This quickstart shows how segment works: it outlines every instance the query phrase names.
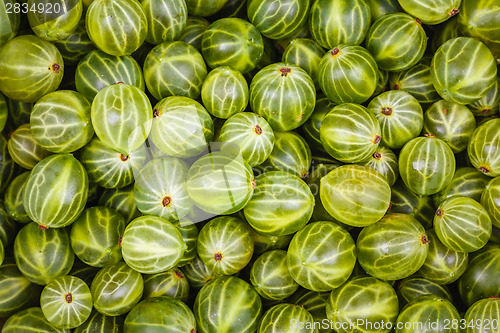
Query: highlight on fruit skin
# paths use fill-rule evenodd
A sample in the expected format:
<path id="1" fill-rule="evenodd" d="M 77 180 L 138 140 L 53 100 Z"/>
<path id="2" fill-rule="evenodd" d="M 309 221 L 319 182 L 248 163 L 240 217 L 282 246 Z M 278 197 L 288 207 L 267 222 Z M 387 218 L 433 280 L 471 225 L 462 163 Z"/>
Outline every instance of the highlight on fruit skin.
<path id="1" fill-rule="evenodd" d="M 333 222 L 322 221 L 309 224 L 301 230 L 295 234 L 290 243 L 287 256 L 287 267 L 294 280 L 305 289 L 321 292 L 333 290 L 343 284 L 350 276 L 354 268 L 357 257 L 357 250 L 354 241 L 349 233 L 343 227 Z M 316 235 L 321 235 L 324 241 L 318 241 Z M 332 249 L 330 241 L 335 241 L 336 247 Z M 314 256 L 307 249 L 313 249 Z"/>
<path id="2" fill-rule="evenodd" d="M 500 128 L 500 119 L 491 119 L 476 128 L 469 142 L 467 149 L 469 159 L 474 167 L 481 172 L 490 177 L 496 177 L 500 175 L 500 170 L 499 165 L 500 159 L 497 158 L 496 153 L 487 149 L 490 142 L 498 142 L 498 133 L 497 129 Z"/>
<path id="3" fill-rule="evenodd" d="M 454 173 L 456 161 L 452 150 L 445 142 L 431 134 L 425 136 L 412 139 L 403 146 L 399 156 L 399 169 L 401 177 L 407 187 L 412 191 L 419 195 L 431 195 L 436 193 L 443 189 L 450 183 Z"/>
<path id="4" fill-rule="evenodd" d="M 332 1 L 314 0 L 311 4 L 309 19 L 309 30 L 312 36 L 323 48 L 330 49 L 342 44 L 349 44 L 358 45 L 362 43 L 365 38 L 370 25 L 371 15 L 370 8 L 366 1 L 356 0 L 350 0 L 342 2 Z"/>
<path id="5" fill-rule="evenodd" d="M 429 241 L 424 228 L 415 218 L 405 214 L 392 213 L 386 215 L 379 221 L 363 229 L 359 235 L 357 240 L 358 258 L 360 265 L 372 276 L 385 280 L 397 280 L 406 278 L 418 271 L 422 267 L 427 257 L 429 249 Z M 398 271 L 390 268 L 394 265 L 398 265 Z"/>
<path id="6" fill-rule="evenodd" d="M 320 180 L 320 196 L 322 204 L 328 213 L 336 220 L 351 226 L 360 227 L 365 227 L 373 224 L 380 220 L 388 210 L 390 205 L 391 193 L 390 187 L 384 177 L 377 171 L 367 166 L 363 166 L 351 164 L 341 166 L 332 170 Z"/>
<path id="7" fill-rule="evenodd" d="M 492 223 L 488 213 L 482 205 L 473 199 L 466 197 L 454 196 L 443 201 L 437 209 L 434 219 L 434 225 L 437 236 L 444 245 L 450 249 L 460 252 L 474 252 L 484 247 L 488 241 L 491 235 Z"/>
<path id="8" fill-rule="evenodd" d="M 318 66 L 317 77 L 318 85 L 328 98 L 337 104 L 348 103 L 352 103 L 361 104 L 371 97 L 375 91 L 379 74 L 377 65 L 374 59 L 366 49 L 360 46 L 346 45 L 341 45 L 335 47 L 323 56 Z"/>
<path id="9" fill-rule="evenodd" d="M 116 56 L 130 55 L 140 47 L 146 38 L 148 30 L 147 18 L 143 8 L 140 3 L 130 0 L 101 0 L 92 2 L 87 10 L 85 18 L 85 23 L 89 37 L 100 50 L 109 54 Z"/>
<path id="10" fill-rule="evenodd" d="M 391 13 L 380 18 L 372 24 L 368 32 L 365 43 L 367 49 L 372 55 L 380 68 L 384 70 L 393 71 L 397 72 L 411 68 L 419 62 L 423 56 L 427 45 L 427 37 L 420 21 L 405 13 Z"/>
<path id="11" fill-rule="evenodd" d="M 43 290 L 41 295 L 40 304 L 43 313 L 49 322 L 58 327 L 67 328 L 74 328 L 79 326 L 85 322 L 91 314 L 92 306 L 92 297 L 88 285 L 79 278 L 70 276 L 64 276 L 56 279 L 49 283 Z"/>
<path id="12" fill-rule="evenodd" d="M 374 153 L 379 145 L 382 138 L 380 124 L 376 117 L 366 108 L 360 105 L 352 103 L 344 103 L 336 106 L 327 114 L 323 118 L 321 122 L 320 135 L 320 139 L 326 151 L 335 159 L 345 163 L 358 163 L 365 160 Z"/>
<path id="13" fill-rule="evenodd" d="M 451 18 L 459 13 L 462 0 L 442 0 L 425 3 L 413 0 L 398 0 L 399 3 L 404 10 L 411 15 L 418 18 L 423 24 L 433 25 L 441 23 Z"/>
<path id="14" fill-rule="evenodd" d="M 448 101 L 463 104 L 469 104 L 485 96 L 493 86 L 495 84 L 497 71 L 495 59 L 489 48 L 479 40 L 468 37 L 459 37 L 446 41 L 436 52 L 433 56 L 431 64 L 431 74 L 435 88 L 442 98 Z M 475 76 L 467 76 L 468 72 L 474 72 Z"/>
<path id="15" fill-rule="evenodd" d="M 15 37 L 5 44 L 0 50 L 0 71 L 2 74 L 0 77 L 0 91 L 7 97 L 11 99 L 26 103 L 31 103 L 35 102 L 40 98 L 50 92 L 55 91 L 62 81 L 64 73 L 64 62 L 62 56 L 56 47 L 51 43 L 36 36 L 29 35 Z"/>
<path id="16" fill-rule="evenodd" d="M 404 323 L 414 322 L 412 321 L 418 322 L 431 316 L 436 320 L 435 322 L 439 324 L 454 320 L 455 321 L 459 321 L 461 317 L 457 309 L 449 300 L 433 295 L 425 295 L 417 298 L 408 303 L 402 310 L 398 316 L 397 321 L 399 325 L 403 324 L 404 329 L 397 330 L 401 332 L 412 332 L 411 328 L 407 329 Z"/>
<path id="17" fill-rule="evenodd" d="M 289 131 L 297 128 L 301 125 L 306 122 L 313 112 L 316 98 L 316 89 L 312 79 L 306 71 L 295 65 L 280 63 L 274 63 L 263 68 L 256 73 L 251 82 L 250 87 L 250 108 L 265 119 L 275 131 Z"/>

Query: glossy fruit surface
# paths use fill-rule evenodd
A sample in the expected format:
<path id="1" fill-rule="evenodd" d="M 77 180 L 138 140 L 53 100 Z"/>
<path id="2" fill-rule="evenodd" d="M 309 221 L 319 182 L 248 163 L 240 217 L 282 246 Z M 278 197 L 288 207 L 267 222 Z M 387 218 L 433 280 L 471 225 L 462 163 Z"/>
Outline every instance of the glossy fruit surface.
<path id="1" fill-rule="evenodd" d="M 184 266 L 192 261 L 196 257 L 197 253 L 197 239 L 199 235 L 199 230 L 196 223 L 198 220 L 194 220 L 195 222 L 192 221 L 187 218 L 184 218 L 179 221 L 172 222 L 179 231 L 183 240 L 186 244 L 187 247 L 181 259 L 177 264 L 178 268 Z"/>
<path id="2" fill-rule="evenodd" d="M 114 209 L 101 206 L 86 208 L 72 226 L 70 235 L 72 248 L 75 254 L 80 260 L 88 265 L 95 267 L 102 267 L 114 264 L 122 259 L 121 246 L 121 240 L 125 227 L 125 219 Z"/>
<path id="3" fill-rule="evenodd" d="M 500 144 L 500 119 L 491 119 L 478 126 L 472 135 L 467 148 L 468 156 L 471 163 L 475 168 L 490 177 L 496 177 L 500 175 L 500 159 L 495 150 L 491 150 L 490 147 L 498 147 Z"/>
<path id="4" fill-rule="evenodd" d="M 142 275 L 128 266 L 123 262 L 112 265 L 103 268 L 97 273 L 92 282 L 90 288 L 94 304 L 94 308 L 102 314 L 109 316 L 120 316 L 130 311 L 140 300 L 142 296 L 144 286 Z"/>
<path id="5" fill-rule="evenodd" d="M 102 142 L 112 147 L 119 152 L 126 155 L 139 148 L 145 141 L 151 129 L 151 123 L 153 116 L 151 105 L 145 93 L 138 88 L 134 86 L 126 84 L 114 84 L 103 89 L 96 95 L 91 107 L 91 114 L 92 124 L 96 134 Z"/>
<path id="6" fill-rule="evenodd" d="M 154 106 L 154 116 L 150 139 L 153 144 L 162 152 L 170 156 L 181 158 L 192 157 L 206 151 L 208 144 L 212 141 L 214 134 L 214 125 L 209 113 L 200 103 L 190 98 L 181 96 L 172 96 L 163 99 Z"/>
<path id="7" fill-rule="evenodd" d="M 58 328 L 49 322 L 48 322 L 43 313 L 40 307 L 31 307 L 23 310 L 10 317 L 5 323 L 3 327 L 2 332 L 9 333 L 16 333 L 25 330 L 26 332 L 49 333 L 68 333 L 71 331 L 68 329 Z"/>
<path id="8" fill-rule="evenodd" d="M 0 315 L 3 317 L 8 317 L 35 303 L 40 294 L 39 288 L 24 276 L 18 268 L 13 260 L 11 261 L 5 261 L 0 268 Z"/>
<path id="9" fill-rule="evenodd" d="M 87 171 L 89 177 L 89 181 L 105 188 L 122 188 L 131 184 L 139 171 L 147 161 L 147 152 L 146 145 L 142 145 L 138 149 L 127 154 L 122 154 L 118 152 L 111 147 L 103 143 L 98 137 L 94 136 L 79 152 L 78 158 Z"/>
<path id="10" fill-rule="evenodd" d="M 5 206 L 5 210 L 10 218 L 11 218 L 15 221 L 23 223 L 30 222 L 31 219 L 26 212 L 23 202 L 23 193 L 26 182 L 30 175 L 29 171 L 22 173 L 13 179 L 10 184 L 5 191 L 4 202 Z"/>
<path id="11" fill-rule="evenodd" d="M 463 35 L 460 30 L 458 22 L 461 15 L 450 19 L 446 22 L 441 25 L 441 29 L 432 37 L 432 43 L 431 45 L 433 53 L 443 44 L 447 41 L 451 39 L 459 37 Z"/>
<path id="12" fill-rule="evenodd" d="M 480 251 L 471 259 L 467 269 L 459 280 L 458 287 L 460 295 L 465 304 L 469 306 L 481 299 L 497 296 L 500 292 L 500 277 L 497 272 L 500 267 L 500 247 L 497 245 L 493 245 Z"/>
<path id="13" fill-rule="evenodd" d="M 405 214 L 392 213 L 387 215 L 376 223 L 363 229 L 359 235 L 357 241 L 357 246 L 359 253 L 359 262 L 363 268 L 372 276 L 385 280 L 395 280 L 402 279 L 411 275 L 416 272 L 424 263 L 428 254 L 429 248 L 427 235 L 422 225 L 414 218 Z"/>
<path id="14" fill-rule="evenodd" d="M 56 278 L 68 274 L 74 262 L 74 255 L 71 249 L 69 234 L 66 229 L 42 229 L 35 223 L 29 223 L 20 230 L 14 243 L 14 256 L 17 266 L 24 276 L 34 283 L 44 285 L 50 282 Z M 36 246 L 37 251 L 32 250 L 32 246 Z"/>
<path id="15" fill-rule="evenodd" d="M 447 20 L 451 17 L 459 13 L 459 8 L 462 0 L 441 0 L 428 3 L 423 3 L 416 0 L 398 0 L 401 6 L 406 12 L 422 21 L 422 23 L 432 25 L 441 23 Z"/>
<path id="16" fill-rule="evenodd" d="M 313 319 L 312 315 L 307 310 L 300 306 L 295 304 L 288 304 L 279 304 L 272 307 L 264 313 L 257 332 L 259 333 L 290 332 L 313 333 L 318 331 L 309 324 L 308 327 L 300 328 L 298 323 L 311 323 Z M 296 325 L 292 324 L 296 321 Z"/>
<path id="17" fill-rule="evenodd" d="M 169 296 L 180 300 L 184 302 L 188 300 L 190 289 L 189 283 L 186 277 L 179 268 L 174 268 L 165 272 L 152 275 L 144 275 L 144 298 L 150 298 L 164 296 Z"/>
<path id="18" fill-rule="evenodd" d="M 453 196 L 462 196 L 471 198 L 480 203 L 482 195 L 485 190 L 487 184 L 492 179 L 481 172 L 471 167 L 460 167 L 457 168 L 452 180 L 444 189 L 433 196 L 433 200 L 436 206 L 438 206 L 445 200 Z M 483 201 L 482 205 L 487 209 L 486 205 Z"/>
<path id="19" fill-rule="evenodd" d="M 130 267 L 139 272 L 146 274 L 153 274 L 168 270 L 174 267 L 181 259 L 187 247 L 179 231 L 174 225 L 159 217 L 150 215 L 137 218 L 130 222 L 125 229 L 121 243 L 123 259 Z"/>
<path id="20" fill-rule="evenodd" d="M 306 70 L 313 80 L 314 84 L 318 87 L 317 82 L 317 75 L 319 64 L 326 51 L 314 40 L 309 38 L 294 38 L 286 48 L 283 53 L 282 62 L 297 65 Z"/>
<path id="21" fill-rule="evenodd" d="M 291 239 L 293 235 L 277 236 L 271 236 L 273 235 L 259 233 L 252 229 L 251 232 L 252 239 L 254 240 L 254 254 L 261 254 L 271 250 L 278 249 L 284 249 L 288 246 Z"/>
<path id="22" fill-rule="evenodd" d="M 330 296 L 330 292 L 318 292 L 308 291 L 304 289 L 297 292 L 291 297 L 289 302 L 297 304 L 303 307 L 313 316 L 313 322 L 321 322 L 324 320 L 328 320 L 325 309 L 326 307 L 326 302 Z M 318 333 L 329 333 L 333 332 L 333 328 L 324 326 L 318 328 Z"/>
<path id="23" fill-rule="evenodd" d="M 305 179 L 308 175 L 311 166 L 312 156 L 309 146 L 305 140 L 299 134 L 290 131 L 290 132 L 274 132 L 275 140 L 273 149 L 266 161 L 260 166 L 266 171 L 285 171 Z"/>
<path id="24" fill-rule="evenodd" d="M 491 298 L 479 300 L 471 306 L 470 306 L 465 314 L 464 318 L 467 323 L 472 322 L 491 323 L 491 325 L 496 325 L 496 321 L 498 320 L 500 313 L 500 299 L 497 297 L 491 297 Z M 482 327 L 476 327 L 472 326 L 467 328 L 465 332 L 470 333 L 476 333 L 483 332 Z"/>
<path id="25" fill-rule="evenodd" d="M 3 94 L 0 93 L 0 129 L 4 129 L 7 122 L 7 118 L 9 111 L 7 104 L 6 99 Z"/>
<path id="26" fill-rule="evenodd" d="M 428 108 L 424 115 L 424 133 L 428 134 L 432 134 L 446 142 L 455 154 L 466 149 L 467 145 L 471 138 L 476 126 L 476 122 L 472 113 L 466 106 L 441 100 L 435 103 Z"/>
<path id="27" fill-rule="evenodd" d="M 453 250 L 461 252 L 473 252 L 478 250 L 485 246 L 491 235 L 492 223 L 487 211 L 483 206 L 473 199 L 466 197 L 455 196 L 447 199 L 441 203 L 436 212 L 434 219 L 434 225 L 436 233 L 441 242 L 447 247 Z"/>
<path id="28" fill-rule="evenodd" d="M 167 296 L 161 296 L 159 297 L 147 298 L 138 304 L 128 313 L 124 323 L 124 331 L 131 333 L 153 332 L 158 331 L 158 327 L 164 328 L 168 326 L 168 331 L 173 333 L 194 332 L 197 325 L 193 313 L 183 302 Z"/>
<path id="29" fill-rule="evenodd" d="M 193 203 L 189 197 L 187 191 L 184 181 L 187 175 L 188 169 L 188 165 L 182 160 L 172 157 L 166 157 L 164 158 L 151 160 L 136 174 L 134 186 L 134 200 L 139 210 L 146 215 L 153 215 L 161 217 L 171 222 L 179 220 L 185 217 L 192 209 Z"/>
<path id="30" fill-rule="evenodd" d="M 481 197 L 480 201 L 484 208 L 487 210 L 492 222 L 495 227 L 500 227 L 500 177 L 496 177 L 488 182 L 484 191 Z"/>
<path id="31" fill-rule="evenodd" d="M 313 81 L 307 72 L 298 66 L 284 63 L 275 63 L 265 67 L 255 74 L 250 85 L 250 106 L 253 111 L 266 119 L 275 131 L 288 131 L 296 128 L 303 124 L 310 116 L 314 109 L 316 94 L 316 90 Z"/>
<path id="32" fill-rule="evenodd" d="M 247 6 L 248 17 L 250 21 L 260 32 L 264 36 L 271 39 L 280 39 L 292 36 L 298 29 L 306 23 L 310 0 L 289 0 L 280 2 L 277 7 L 273 0 L 262 1 L 254 0 L 249 0 Z M 273 15 L 268 15 L 271 10 Z"/>
<path id="33" fill-rule="evenodd" d="M 261 316 L 262 306 L 261 300 L 259 294 L 255 291 L 251 285 L 238 278 L 230 276 L 223 276 L 211 281 L 202 288 L 196 297 L 193 309 L 194 315 L 198 324 L 198 329 L 202 332 L 225 333 L 236 332 L 246 333 L 255 332 Z"/>
<path id="34" fill-rule="evenodd" d="M 344 165 L 329 172 L 326 176 L 321 179 L 320 192 L 321 201 L 327 212 L 333 216 L 337 220 L 346 224 L 359 227 L 371 225 L 381 219 L 389 208 L 391 193 L 390 187 L 384 177 L 377 171 L 367 166 L 351 165 Z"/>
<path id="35" fill-rule="evenodd" d="M 245 217 L 251 226 L 258 232 L 275 236 L 280 236 L 292 234 L 303 228 L 311 217 L 314 206 L 314 198 L 310 189 L 305 182 L 298 177 L 283 171 L 269 171 L 255 178 L 256 184 L 255 192 L 249 202 L 244 208 L 244 213 Z"/>
<path id="36" fill-rule="evenodd" d="M 50 3 L 53 5 L 54 9 L 50 10 L 40 11 L 35 10 L 27 11 L 27 16 L 29 24 L 35 34 L 44 39 L 50 41 L 65 40 L 76 29 L 82 16 L 83 8 L 82 1 L 78 0 L 64 1 L 57 0 Z M 27 1 L 28 8 L 34 8 L 39 2 L 32 0 Z M 59 9 L 57 12 L 55 8 Z"/>
<path id="37" fill-rule="evenodd" d="M 38 163 L 33 169 L 26 183 L 23 193 L 23 205 L 29 217 L 37 223 L 43 226 L 55 228 L 62 228 L 74 222 L 83 210 L 88 196 L 88 177 L 86 171 L 78 160 L 69 154 L 56 154 L 48 157 Z M 50 207 L 50 210 L 45 208 Z"/>
<path id="38" fill-rule="evenodd" d="M 350 44 L 359 45 L 364 40 L 370 25 L 370 8 L 365 1 L 355 0 L 351 0 L 340 2 L 336 2 L 324 0 L 314 0 L 311 5 L 309 19 L 309 29 L 313 38 L 324 48 L 331 49 L 341 44 Z"/>
<path id="39" fill-rule="evenodd" d="M 405 13 L 393 13 L 384 16 L 379 19 L 371 26 L 366 39 L 366 48 L 370 52 L 381 69 L 391 71 L 400 71 L 408 69 L 417 64 L 423 56 L 427 43 L 427 36 L 420 22 L 416 19 Z"/>
<path id="40" fill-rule="evenodd" d="M 303 287 L 309 290 L 318 291 L 328 291 L 337 288 L 344 283 L 348 279 L 352 272 L 357 258 L 357 249 L 354 241 L 348 232 L 342 227 L 332 222 L 316 222 L 309 224 L 294 235 L 289 246 L 287 256 L 287 263 L 289 271 L 295 281 Z"/>
<path id="41" fill-rule="evenodd" d="M 17 101 L 30 103 L 35 102 L 44 95 L 57 89 L 62 80 L 64 72 L 64 65 L 62 56 L 55 46 L 49 42 L 35 36 L 29 35 L 16 37 L 5 44 L 0 51 L 0 91 L 6 96 Z"/>
<path id="42" fill-rule="evenodd" d="M 434 87 L 444 100 L 461 104 L 469 104 L 485 96 L 493 86 L 496 80 L 496 71 L 495 60 L 488 47 L 476 39 L 467 37 L 458 37 L 447 41 L 437 50 L 432 59 L 431 67 L 431 71 Z M 472 72 L 476 73 L 474 76 L 468 75 Z"/>
<path id="43" fill-rule="evenodd" d="M 381 140 L 381 130 L 379 122 L 375 116 L 366 108 L 360 105 L 351 103 L 345 103 L 334 107 L 321 121 L 320 136 L 323 146 L 328 153 L 334 158 L 345 163 L 357 163 L 365 160 L 375 152 Z"/>
<path id="44" fill-rule="evenodd" d="M 500 124 L 500 54 L 499 5 L 493 0 L 55 0 L 0 0 L 0 328 L 11 332 L 136 333 L 384 333 L 467 333 L 462 320 L 475 302 L 497 298 L 500 293 Z M 471 314 L 469 319 L 492 321 L 500 311 L 494 301 Z M 91 299 L 84 305 L 62 280 L 77 280 Z M 71 9 L 58 16 L 43 10 L 55 7 Z M 23 312 L 31 307 L 40 307 L 34 317 Z"/>
<path id="45" fill-rule="evenodd" d="M 429 280 L 437 283 L 443 285 L 449 284 L 457 280 L 463 273 L 467 267 L 468 263 L 468 254 L 463 252 L 457 252 L 446 247 L 438 238 L 434 230 L 428 230 L 426 234 L 429 242 L 429 248 L 428 255 L 423 265 L 418 272 L 421 276 Z"/>
<path id="46" fill-rule="evenodd" d="M 203 81 L 207 75 L 207 69 L 203 58 L 199 51 L 194 47 L 182 41 L 175 41 L 173 42 L 166 42 L 156 46 L 149 52 L 145 59 L 143 71 L 146 84 L 149 92 L 158 100 L 170 96 L 183 96 L 191 98 L 198 98 L 200 95 Z"/>
<path id="47" fill-rule="evenodd" d="M 249 98 L 249 92 L 248 85 L 244 77 L 239 71 L 235 70 L 228 66 L 221 66 L 210 71 L 203 83 L 201 91 L 201 96 L 203 104 L 209 113 L 218 118 L 226 119 L 236 114 L 245 110 L 248 104 Z"/>
<path id="48" fill-rule="evenodd" d="M 86 55 L 78 64 L 75 74 L 75 82 L 76 90 L 82 94 L 90 101 L 94 99 L 98 92 L 107 86 L 121 82 L 126 84 L 133 85 L 144 91 L 145 87 L 143 74 L 141 68 L 137 62 L 132 56 L 113 56 L 99 50 L 93 50 Z"/>
<path id="49" fill-rule="evenodd" d="M 87 321 L 75 329 L 73 333 L 118 333 L 123 330 L 123 326 L 124 318 L 119 316 L 107 316 L 103 315 L 94 309 Z"/>
<path id="50" fill-rule="evenodd" d="M 423 112 L 421 107 L 416 98 L 404 91 L 391 90 L 383 93 L 374 98 L 368 105 L 368 109 L 376 116 L 380 123 L 381 131 L 381 142 L 390 148 L 395 149 L 401 148 L 405 143 L 418 136 L 422 130 L 423 126 Z"/>
<path id="51" fill-rule="evenodd" d="M 287 251 L 278 249 L 265 252 L 265 253 L 259 256 L 252 266 L 250 274 L 250 281 L 251 283 L 262 298 L 269 300 L 282 300 L 290 296 L 299 288 L 299 284 L 297 284 L 290 273 L 287 264 Z"/>
<path id="52" fill-rule="evenodd" d="M 0 47 L 11 39 L 15 37 L 18 32 L 20 26 L 21 18 L 21 12 L 16 13 L 15 11 L 8 12 L 7 10 L 3 10 L 0 15 L 2 19 L 0 21 L 1 22 L 0 29 Z M 14 5 L 17 2 L 13 0 L 4 0 L 1 4 L 5 7 Z"/>
<path id="53" fill-rule="evenodd" d="M 147 19 L 148 26 L 146 38 L 146 42 L 153 44 L 159 44 L 163 42 L 176 40 L 180 35 L 185 27 L 188 15 L 185 1 L 179 0 L 170 1 L 160 0 L 143 0 L 141 4 Z"/>
<path id="54" fill-rule="evenodd" d="M 322 144 L 320 134 L 321 122 L 326 115 L 332 110 L 336 103 L 332 103 L 326 96 L 318 95 L 317 98 L 315 108 L 312 114 L 308 120 L 301 126 L 302 132 L 302 136 L 306 141 L 311 149 L 315 151 L 325 152 L 325 149 Z"/>
<path id="55" fill-rule="evenodd" d="M 432 103 L 441 99 L 440 95 L 436 91 L 433 84 L 430 69 L 430 62 L 424 61 L 430 57 L 424 56 L 419 63 L 409 69 L 403 71 L 391 73 L 388 84 L 390 89 L 397 90 L 401 90 L 407 92 L 417 99 L 418 103 Z"/>
<path id="56" fill-rule="evenodd" d="M 423 322 L 427 320 L 433 323 L 434 327 L 425 330 L 419 330 L 422 332 L 432 332 L 441 331 L 439 328 L 444 326 L 448 323 L 453 321 L 458 323 L 461 319 L 459 312 L 449 300 L 432 295 L 426 295 L 413 300 L 404 307 L 397 318 L 397 322 L 403 324 L 401 329 L 398 327 L 395 332 L 415 332 L 412 328 L 405 327 L 404 323 L 417 322 Z M 456 328 L 452 328 L 446 331 L 456 333 L 461 332 L 457 324 Z"/>
<path id="57" fill-rule="evenodd" d="M 6 210 L 4 205 L 0 201 L 0 243 L 5 247 L 11 245 L 14 240 L 16 232 L 16 225 L 14 220 L 10 218 Z"/>
<path id="58" fill-rule="evenodd" d="M 399 282 L 397 286 L 397 291 L 400 302 L 403 306 L 415 299 L 421 296 L 429 295 L 433 295 L 442 298 L 448 299 L 449 301 L 453 301 L 450 289 L 444 285 L 440 285 L 436 283 L 421 277 L 409 277 Z"/>
<path id="59" fill-rule="evenodd" d="M 189 14 L 195 16 L 210 16 L 215 14 L 222 9 L 229 0 L 185 0 L 188 10 Z"/>
<path id="60" fill-rule="evenodd" d="M 87 11 L 86 18 L 86 26 L 90 39 L 96 44 L 98 48 L 107 53 L 116 56 L 129 55 L 138 49 L 144 41 L 146 37 L 148 29 L 147 17 L 142 6 L 138 2 L 131 0 L 105 0 L 103 1 L 93 1 Z"/>
<path id="61" fill-rule="evenodd" d="M 214 68 L 221 66 L 228 66 L 244 74 L 254 69 L 262 56 L 264 48 L 262 36 L 253 24 L 238 18 L 223 18 L 212 23 L 203 34 L 201 45 L 202 54 L 209 67 Z"/>
<path id="62" fill-rule="evenodd" d="M 216 275 L 231 275 L 237 273 L 246 266 L 252 257 L 254 247 L 254 243 L 250 233 L 250 229 L 246 223 L 235 217 L 226 217 L 222 216 L 213 219 L 203 226 L 199 234 L 197 241 L 197 251 L 200 258 L 211 271 Z"/>
<path id="63" fill-rule="evenodd" d="M 413 139 L 406 143 L 402 149 L 399 156 L 399 165 L 400 175 L 405 184 L 410 190 L 419 195 L 429 195 L 434 194 L 445 188 L 450 182 L 455 171 L 455 158 L 451 149 L 445 142 L 431 135 Z"/>
<path id="64" fill-rule="evenodd" d="M 387 147 L 379 145 L 378 149 L 373 154 L 369 159 L 359 164 L 367 166 L 372 168 L 382 174 L 387 181 L 390 186 L 393 186 L 399 176 L 399 173 L 397 157 L 395 153 Z"/>
<path id="65" fill-rule="evenodd" d="M 63 276 L 56 279 L 47 284 L 42 292 L 40 302 L 42 311 L 49 322 L 58 327 L 65 328 L 75 328 L 79 326 L 88 319 L 91 313 L 93 303 L 89 287 L 85 282 L 78 278 L 73 276 Z"/>
<path id="66" fill-rule="evenodd" d="M 498 6 L 494 6 L 494 0 L 482 0 L 478 1 L 462 0 L 461 13 L 458 17 L 458 21 L 459 31 L 465 35 L 479 39 L 489 47 L 497 60 L 500 58 L 500 30 L 497 24 L 497 20 L 500 9 Z"/>
<path id="67" fill-rule="evenodd" d="M 11 158 L 8 152 L 8 142 L 4 135 L 0 135 L 0 191 L 4 191 L 6 189 L 16 170 L 16 164 Z"/>
<path id="68" fill-rule="evenodd" d="M 480 99 L 468 105 L 469 109 L 477 116 L 487 116 L 497 114 L 499 110 L 500 100 L 500 78 L 497 77 L 496 82 L 487 94 L 487 95 Z"/>
<path id="69" fill-rule="evenodd" d="M 103 206 L 116 209 L 125 219 L 128 224 L 132 220 L 142 214 L 138 210 L 134 200 L 133 191 L 133 186 L 129 185 L 129 186 L 123 188 L 117 189 L 106 189 L 99 198 L 98 203 L 101 206 Z"/>
<path id="70" fill-rule="evenodd" d="M 329 320 L 336 322 L 356 322 L 359 318 L 369 322 L 376 322 L 395 323 L 399 310 L 398 299 L 396 293 L 389 283 L 377 279 L 372 277 L 365 276 L 361 277 L 354 277 L 340 287 L 332 291 L 326 305 L 326 314 Z M 350 330 L 345 328 L 339 327 L 336 332 L 343 333 L 350 332 Z M 385 329 L 380 332 L 389 332 L 389 330 Z"/>
<path id="71" fill-rule="evenodd" d="M 215 274 L 206 266 L 200 258 L 196 254 L 196 257 L 186 265 L 182 267 L 182 271 L 185 275 L 188 280 L 191 287 L 196 288 L 201 288 L 205 285 L 212 280 L 216 278 Z"/>
<path id="72" fill-rule="evenodd" d="M 56 153 L 69 153 L 78 150 L 88 143 L 94 134 L 94 130 L 91 123 L 91 105 L 83 95 L 75 91 L 61 90 L 46 95 L 39 99 L 32 109 L 30 120 L 31 130 L 36 141 L 44 148 L 49 151 Z"/>
<path id="73" fill-rule="evenodd" d="M 371 22 L 373 23 L 381 17 L 387 14 L 402 11 L 402 9 L 398 1 L 399 0 L 366 0 L 370 8 L 371 16 Z"/>
<path id="74" fill-rule="evenodd" d="M 26 169 L 31 170 L 39 161 L 52 154 L 37 143 L 33 136 L 29 124 L 24 124 L 19 127 L 10 133 L 10 137 L 7 146 L 10 156 L 14 162 Z"/>
<path id="75" fill-rule="evenodd" d="M 179 40 L 183 41 L 191 45 L 196 49 L 201 52 L 201 43 L 203 34 L 211 23 L 202 17 L 198 17 L 188 16 L 186 23 L 186 25 L 179 38 Z"/>
<path id="76" fill-rule="evenodd" d="M 232 143 L 238 145 L 241 151 L 242 156 L 248 163 L 252 167 L 260 165 L 269 158 L 272 153 L 275 146 L 275 141 L 279 142 L 279 138 L 276 140 L 276 136 L 270 125 L 263 117 L 251 112 L 246 112 L 242 113 L 238 113 L 230 117 L 224 124 L 220 130 L 218 141 Z"/>
<path id="77" fill-rule="evenodd" d="M 209 153 L 199 158 L 189 169 L 186 179 L 186 187 L 189 196 L 200 209 L 211 214 L 221 214 L 225 215 L 234 213 L 243 208 L 249 201 L 253 195 L 255 187 L 255 182 L 252 169 L 249 165 L 242 157 L 240 153 L 236 153 L 228 149 Z"/>
<path id="78" fill-rule="evenodd" d="M 76 29 L 76 30 L 63 40 L 55 41 L 54 44 L 58 49 L 62 56 L 66 65 L 77 65 L 82 58 L 87 54 L 95 49 L 95 44 L 89 39 L 88 35 L 84 26 L 84 20 L 81 20 Z"/>
<path id="79" fill-rule="evenodd" d="M 375 91 L 379 74 L 377 65 L 374 59 L 366 49 L 360 46 L 346 45 L 340 45 L 332 49 L 324 55 L 319 64 L 317 78 L 319 86 L 328 98 L 332 101 L 338 104 L 347 103 L 355 103 L 360 104 L 366 101 Z"/>

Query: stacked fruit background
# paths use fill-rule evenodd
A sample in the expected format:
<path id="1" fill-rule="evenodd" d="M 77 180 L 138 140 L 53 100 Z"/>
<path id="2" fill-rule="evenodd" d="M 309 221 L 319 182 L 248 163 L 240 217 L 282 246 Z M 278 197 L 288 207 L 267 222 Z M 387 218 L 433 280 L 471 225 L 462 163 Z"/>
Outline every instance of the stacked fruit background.
<path id="1" fill-rule="evenodd" d="M 353 332 L 500 332 L 500 4 L 497 0 L 0 0 L 0 327 L 4 333 L 35 332 L 301 333 Z"/>

